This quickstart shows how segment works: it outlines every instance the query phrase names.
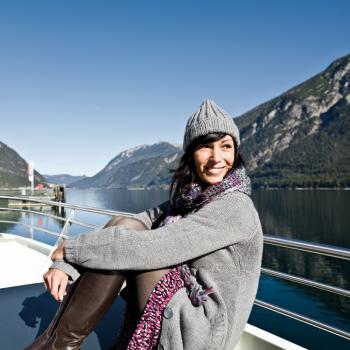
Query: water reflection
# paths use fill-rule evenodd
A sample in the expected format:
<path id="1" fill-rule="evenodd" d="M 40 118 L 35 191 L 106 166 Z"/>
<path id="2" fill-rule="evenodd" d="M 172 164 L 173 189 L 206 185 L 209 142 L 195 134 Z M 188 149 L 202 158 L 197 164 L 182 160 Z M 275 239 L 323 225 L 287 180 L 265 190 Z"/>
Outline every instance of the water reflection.
<path id="1" fill-rule="evenodd" d="M 154 207 L 167 200 L 168 198 L 168 191 L 162 190 L 134 190 L 108 189 L 93 189 L 89 190 L 67 189 L 67 202 L 80 205 L 104 208 L 112 210 L 136 213 L 140 212 L 146 209 Z"/>
<path id="2" fill-rule="evenodd" d="M 21 217 L 21 213 L 20 212 L 16 212 L 2 211 L 1 209 L 0 214 L 0 233 L 3 233 L 8 232 L 16 226 L 16 224 L 8 223 L 2 223 L 2 221 L 12 221 L 16 222 L 20 221 Z M 4 203 L 0 203 L 0 207 L 5 208 L 5 207 Z M 6 206 L 7 208 L 7 203 Z"/>
<path id="3" fill-rule="evenodd" d="M 289 249 L 278 247 L 269 246 L 265 245 L 263 257 L 263 266 L 271 269 L 307 278 L 323 283 L 327 283 L 342 288 L 350 290 L 350 262 L 347 260 L 338 259 L 299 251 L 294 251 Z"/>
<path id="4" fill-rule="evenodd" d="M 54 206 L 55 207 L 50 207 L 51 209 L 51 214 L 65 219 L 67 215 L 66 214 L 66 210 L 64 207 Z M 56 223 L 59 226 L 57 227 L 63 228 L 65 223 L 65 220 L 53 219 Z"/>
<path id="5" fill-rule="evenodd" d="M 263 227 L 264 233 L 274 235 L 304 240 L 312 242 L 316 242 L 343 247 L 350 247 L 350 237 L 349 233 L 350 225 L 350 216 L 348 214 L 350 199 L 350 191 L 330 190 L 309 191 L 273 190 L 258 190 L 253 193 L 252 198 L 258 210 Z"/>
<path id="6" fill-rule="evenodd" d="M 58 218 L 45 216 L 45 214 L 59 217 L 63 219 L 66 218 L 66 213 L 65 208 L 37 205 L 25 205 L 27 203 L 15 202 L 15 205 L 10 203 L 10 205 L 7 200 L 2 200 L 0 206 L 9 210 L 1 210 L 0 213 L 0 232 L 15 234 L 28 238 L 32 238 L 51 245 L 55 244 L 57 238 L 44 230 L 47 230 L 59 234 L 63 227 L 64 227 L 65 221 Z M 3 223 L 1 221 L 13 221 L 21 224 Z"/>

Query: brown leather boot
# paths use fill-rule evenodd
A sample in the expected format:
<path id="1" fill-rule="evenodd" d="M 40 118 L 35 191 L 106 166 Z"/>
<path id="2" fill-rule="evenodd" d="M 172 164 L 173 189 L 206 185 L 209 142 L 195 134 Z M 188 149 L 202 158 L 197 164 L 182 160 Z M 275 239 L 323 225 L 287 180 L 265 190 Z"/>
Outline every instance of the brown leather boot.
<path id="1" fill-rule="evenodd" d="M 38 337 L 35 340 L 30 346 L 25 348 L 24 350 L 38 350 L 42 348 L 47 342 L 52 335 L 57 326 L 58 323 L 60 319 L 63 314 L 66 307 L 71 297 L 74 293 L 75 289 L 78 285 L 79 284 L 79 280 L 78 280 L 67 290 L 67 294 L 64 298 L 59 307 L 54 317 L 49 325 L 45 331 Z"/>
<path id="2" fill-rule="evenodd" d="M 91 332 L 102 317 L 111 306 L 116 298 L 125 280 L 124 276 L 114 273 L 112 274 L 96 271 L 87 271 L 82 275 L 73 291 L 66 296 L 67 300 L 52 322 L 44 334 L 35 340 L 33 344 L 24 350 L 79 350 L 82 342 Z"/>

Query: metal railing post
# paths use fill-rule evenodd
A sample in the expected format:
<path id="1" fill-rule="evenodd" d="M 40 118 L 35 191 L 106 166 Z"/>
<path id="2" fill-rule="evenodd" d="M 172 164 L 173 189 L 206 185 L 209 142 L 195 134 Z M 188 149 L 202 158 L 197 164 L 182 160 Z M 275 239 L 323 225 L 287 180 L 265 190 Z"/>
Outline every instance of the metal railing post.
<path id="1" fill-rule="evenodd" d="M 73 220 L 75 213 L 75 209 L 72 209 L 63 227 L 59 236 L 59 239 L 64 237 L 68 235 L 68 232 L 70 228 L 71 222 L 71 220 Z"/>

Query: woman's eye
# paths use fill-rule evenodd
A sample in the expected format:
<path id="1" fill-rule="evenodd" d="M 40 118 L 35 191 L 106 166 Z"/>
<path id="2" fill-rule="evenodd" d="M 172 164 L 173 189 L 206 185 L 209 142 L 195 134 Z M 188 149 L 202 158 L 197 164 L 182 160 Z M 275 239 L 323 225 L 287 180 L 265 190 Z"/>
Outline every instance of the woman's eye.
<path id="1" fill-rule="evenodd" d="M 232 145 L 230 144 L 224 144 L 223 147 L 226 148 L 232 148 Z"/>

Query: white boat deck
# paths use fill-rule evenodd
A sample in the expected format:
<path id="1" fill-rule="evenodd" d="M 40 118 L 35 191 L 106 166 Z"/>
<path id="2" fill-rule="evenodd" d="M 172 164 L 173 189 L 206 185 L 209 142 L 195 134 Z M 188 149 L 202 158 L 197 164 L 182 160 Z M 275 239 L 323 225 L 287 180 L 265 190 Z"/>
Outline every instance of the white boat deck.
<path id="1" fill-rule="evenodd" d="M 241 337 L 239 342 L 234 350 L 276 350 L 280 349 L 297 350 L 306 350 L 306 349 L 282 338 L 254 326 L 247 324 Z"/>
<path id="2" fill-rule="evenodd" d="M 51 263 L 49 256 L 53 248 L 52 246 L 26 238 L 10 234 L 0 234 L 0 288 L 4 288 L 36 283 L 42 282 L 42 276 L 47 270 Z M 304 348 L 277 336 L 251 325 L 247 324 L 244 332 L 239 342 L 234 350 L 276 350 L 280 349 L 297 350 L 303 350 Z"/>
<path id="3" fill-rule="evenodd" d="M 47 270 L 51 263 L 49 255 L 53 247 L 43 243 L 37 242 L 27 238 L 9 234 L 0 234 L 0 288 L 4 288 L 35 283 L 42 282 L 42 276 Z"/>

